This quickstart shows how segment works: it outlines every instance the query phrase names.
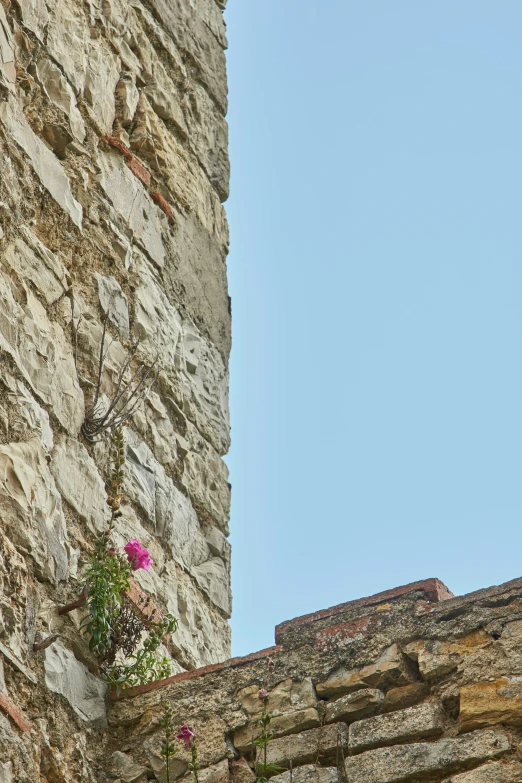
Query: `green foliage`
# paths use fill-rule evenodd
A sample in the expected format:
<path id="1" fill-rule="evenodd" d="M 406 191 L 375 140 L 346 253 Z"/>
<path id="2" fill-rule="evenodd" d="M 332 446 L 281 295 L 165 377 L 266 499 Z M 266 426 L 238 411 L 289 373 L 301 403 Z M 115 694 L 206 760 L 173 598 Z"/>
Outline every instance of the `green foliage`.
<path id="1" fill-rule="evenodd" d="M 166 763 L 166 783 L 170 783 L 170 759 L 177 753 L 176 745 L 171 741 L 175 731 L 173 720 L 173 711 L 169 702 L 165 702 L 165 711 L 161 723 L 165 733 L 165 740 L 162 746 L 161 755 L 164 756 Z"/>
<path id="2" fill-rule="evenodd" d="M 194 779 L 194 783 L 199 783 L 199 774 L 200 766 L 198 760 L 198 755 L 197 744 L 195 740 L 193 740 L 191 748 L 191 762 L 188 766 L 189 770 L 193 772 Z"/>
<path id="3" fill-rule="evenodd" d="M 88 614 L 81 626 L 89 633 L 89 648 L 99 657 L 102 673 L 102 679 L 120 691 L 123 686 L 132 687 L 168 677 L 171 672 L 171 663 L 169 658 L 157 658 L 156 653 L 166 635 L 173 633 L 177 627 L 177 620 L 169 614 L 160 620 L 142 620 L 122 605 L 129 587 L 133 568 L 126 554 L 118 553 L 111 541 L 115 520 L 121 516 L 122 486 L 124 477 L 125 449 L 123 433 L 119 428 L 112 435 L 113 455 L 113 467 L 108 488 L 107 503 L 111 510 L 111 518 L 106 531 L 96 536 L 94 554 L 85 570 Z M 143 632 L 145 636 L 141 647 L 140 643 Z"/>
<path id="4" fill-rule="evenodd" d="M 254 740 L 253 744 L 255 748 L 260 750 L 262 761 L 258 762 L 256 766 L 256 783 L 267 783 L 269 775 L 283 772 L 284 768 L 272 763 L 267 763 L 267 750 L 269 742 L 273 739 L 273 732 L 268 728 L 272 719 L 272 712 L 268 710 L 269 698 L 267 694 L 263 700 L 263 711 L 260 719 L 258 723 L 261 728 L 261 732 L 258 738 Z"/>
<path id="5" fill-rule="evenodd" d="M 88 587 L 88 604 L 89 614 L 83 624 L 89 635 L 89 648 L 102 658 L 108 654 L 112 646 L 111 626 L 113 617 L 121 611 L 122 596 L 129 588 L 129 582 L 132 571 L 131 566 L 126 556 L 110 551 L 108 534 L 104 533 L 97 537 L 95 554 L 85 572 L 85 577 Z"/>
<path id="6" fill-rule="evenodd" d="M 115 686 L 118 694 L 123 687 L 133 687 L 167 678 L 171 673 L 171 661 L 167 658 L 157 659 L 156 653 L 164 637 L 177 629 L 177 621 L 172 615 L 168 614 L 158 622 L 151 622 L 146 629 L 148 636 L 143 643 L 143 647 L 136 650 L 126 657 L 126 662 L 105 667 L 102 677 L 108 684 Z"/>

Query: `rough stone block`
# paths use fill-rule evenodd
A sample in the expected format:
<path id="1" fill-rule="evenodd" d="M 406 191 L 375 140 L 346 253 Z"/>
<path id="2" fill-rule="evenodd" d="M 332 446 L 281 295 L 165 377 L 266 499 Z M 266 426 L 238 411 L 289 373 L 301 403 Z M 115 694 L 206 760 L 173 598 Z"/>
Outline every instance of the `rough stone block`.
<path id="1" fill-rule="evenodd" d="M 82 207 L 73 196 L 67 175 L 56 157 L 34 132 L 28 123 L 21 109 L 13 99 L 0 104 L 0 120 L 6 129 L 28 156 L 39 179 L 55 200 L 68 214 L 75 225 L 81 228 L 82 222 Z"/>
<path id="2" fill-rule="evenodd" d="M 465 737 L 443 739 L 428 743 L 416 743 L 367 751 L 346 760 L 346 769 L 347 779 L 359 783 L 400 783 L 424 777 L 436 777 L 466 768 L 487 760 L 497 758 L 508 751 L 510 747 L 509 739 L 506 734 L 490 730 L 473 732 Z"/>
<path id="3" fill-rule="evenodd" d="M 476 650 L 491 643 L 491 637 L 482 629 L 481 629 L 454 641 L 422 640 L 416 640 L 405 647 L 404 652 L 418 664 L 420 672 L 424 680 L 433 681 L 447 676 L 457 669 L 460 663 Z"/>
<path id="4" fill-rule="evenodd" d="M 389 712 L 404 709 L 415 705 L 426 698 L 429 694 L 429 686 L 425 683 L 420 682 L 409 685 L 390 689 L 387 693 L 384 699 L 383 712 Z"/>
<path id="5" fill-rule="evenodd" d="M 296 768 L 295 770 L 289 771 L 273 777 L 271 781 L 275 783 L 339 783 L 339 774 L 336 767 L 321 767 L 311 764 Z"/>
<path id="6" fill-rule="evenodd" d="M 85 448 L 78 440 L 59 435 L 52 456 L 50 467 L 58 488 L 63 497 L 87 524 L 91 532 L 104 530 L 111 514 L 107 506 L 105 486 L 94 461 Z"/>
<path id="7" fill-rule="evenodd" d="M 231 783 L 254 783 L 256 776 L 252 769 L 244 758 L 241 758 L 230 763 L 230 777 Z"/>
<path id="8" fill-rule="evenodd" d="M 337 723 L 273 740 L 268 746 L 267 759 L 268 763 L 272 763 L 284 767 L 289 767 L 291 761 L 294 766 L 320 761 L 334 760 L 339 744 L 346 749 L 348 738 L 348 728 L 345 724 Z"/>
<path id="9" fill-rule="evenodd" d="M 341 697 L 335 701 L 326 705 L 326 722 L 329 723 L 339 721 L 350 723 L 379 711 L 383 703 L 384 698 L 384 694 L 378 689 L 365 688 L 355 692 Z"/>
<path id="10" fill-rule="evenodd" d="M 105 694 L 108 686 L 95 677 L 75 658 L 74 654 L 59 644 L 55 643 L 45 650 L 45 683 L 50 690 L 65 697 L 77 715 L 89 726 L 106 727 Z"/>
<path id="11" fill-rule="evenodd" d="M 269 691 L 269 707 L 272 712 L 276 711 L 281 713 L 296 710 L 302 710 L 315 706 L 317 702 L 311 678 L 296 680 L 289 678 L 279 683 Z M 239 691 L 237 697 L 243 708 L 250 716 L 260 716 L 263 710 L 263 704 L 258 697 L 259 685 L 251 685 Z"/>
<path id="12" fill-rule="evenodd" d="M 460 693 L 460 712 L 459 716 L 460 730 L 464 731 L 502 723 L 512 725 L 522 725 L 522 682 L 519 677 L 513 678 L 503 677 L 492 682 L 478 683 L 461 688 Z"/>
<path id="13" fill-rule="evenodd" d="M 273 733 L 274 737 L 280 737 L 314 728 L 320 725 L 320 719 L 318 711 L 312 707 L 307 709 L 291 712 L 280 715 L 276 715 L 272 718 L 270 729 Z M 246 752 L 251 748 L 253 739 L 256 739 L 260 734 L 261 730 L 257 721 L 253 721 L 237 730 L 234 735 L 234 745 L 241 752 Z"/>
<path id="14" fill-rule="evenodd" d="M 435 701 L 396 712 L 368 718 L 352 724 L 349 729 L 349 753 L 356 753 L 373 748 L 420 739 L 428 739 L 442 734 L 444 719 L 444 715 L 441 705 Z"/>
<path id="15" fill-rule="evenodd" d="M 502 761 L 490 762 L 475 769 L 458 774 L 446 779 L 443 783 L 522 783 L 522 764 L 511 761 L 506 762 Z"/>
<path id="16" fill-rule="evenodd" d="M 317 695 L 330 697 L 351 692 L 364 687 L 374 687 L 379 688 L 393 685 L 397 686 L 412 683 L 415 679 L 415 674 L 411 665 L 396 643 L 385 650 L 376 662 L 359 669 L 349 669 L 342 667 L 336 670 L 324 681 L 316 684 Z"/>

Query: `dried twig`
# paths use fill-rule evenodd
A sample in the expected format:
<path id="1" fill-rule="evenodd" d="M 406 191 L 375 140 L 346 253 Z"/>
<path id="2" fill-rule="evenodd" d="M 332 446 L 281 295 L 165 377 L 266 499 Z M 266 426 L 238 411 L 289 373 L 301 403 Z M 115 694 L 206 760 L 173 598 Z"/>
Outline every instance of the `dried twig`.
<path id="1" fill-rule="evenodd" d="M 156 379 L 155 361 L 150 368 L 141 364 L 128 380 L 128 372 L 139 346 L 139 338 L 132 344 L 122 364 L 116 380 L 116 388 L 108 405 L 104 405 L 100 400 L 102 377 L 105 364 L 113 340 L 105 347 L 109 310 L 104 320 L 99 355 L 96 382 L 90 383 L 94 388 L 93 402 L 87 412 L 81 429 L 84 436 L 91 443 L 110 437 L 113 432 L 120 427 L 132 417 L 147 398 L 152 386 Z"/>

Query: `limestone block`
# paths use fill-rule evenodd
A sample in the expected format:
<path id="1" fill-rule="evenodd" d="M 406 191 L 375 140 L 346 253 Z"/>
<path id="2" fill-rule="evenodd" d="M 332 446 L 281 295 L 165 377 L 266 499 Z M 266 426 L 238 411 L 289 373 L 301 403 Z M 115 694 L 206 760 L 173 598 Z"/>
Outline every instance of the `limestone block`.
<path id="1" fill-rule="evenodd" d="M 178 629 L 172 639 L 172 643 L 178 649 L 182 660 L 192 668 L 222 661 L 230 657 L 230 627 L 224 618 L 215 610 L 208 606 L 193 580 L 170 560 L 161 575 L 161 586 L 158 593 L 165 603 L 168 611 L 180 620 Z"/>
<path id="2" fill-rule="evenodd" d="M 435 701 L 395 712 L 372 717 L 353 723 L 349 729 L 349 747 L 350 753 L 356 753 L 376 747 L 401 743 L 419 739 L 427 739 L 442 735 L 444 720 L 444 715 L 441 705 Z"/>
<path id="3" fill-rule="evenodd" d="M 182 320 L 178 312 L 161 289 L 161 285 L 152 268 L 143 257 L 136 256 L 135 262 L 133 266 L 138 282 L 134 296 L 134 308 L 133 329 L 135 336 L 140 338 L 140 353 L 150 365 L 157 357 L 158 363 L 170 374 L 177 373 L 176 360 L 177 347 L 182 335 Z"/>
<path id="4" fill-rule="evenodd" d="M 165 371 L 160 374 L 159 384 L 177 400 L 184 414 L 219 453 L 227 452 L 229 443 L 228 373 L 220 354 L 191 322 L 182 319 L 163 292 L 150 265 L 142 258 L 136 257 L 134 267 L 138 281 L 135 293 L 133 331 L 140 340 L 139 354 L 148 365 L 157 360 L 158 367 Z"/>
<path id="5" fill-rule="evenodd" d="M 77 715 L 89 726 L 106 727 L 105 694 L 108 686 L 96 678 L 75 657 L 72 652 L 55 642 L 45 650 L 44 666 L 45 670 L 45 685 L 52 691 L 65 697 Z"/>
<path id="6" fill-rule="evenodd" d="M 413 706 L 421 701 L 429 695 L 429 686 L 425 683 L 420 682 L 404 686 L 390 689 L 386 694 L 384 699 L 383 712 L 390 712 L 396 710 L 404 709 L 408 707 Z"/>
<path id="7" fill-rule="evenodd" d="M 228 125 L 205 90 L 200 85 L 195 84 L 189 100 L 184 99 L 184 109 L 190 131 L 190 137 L 198 157 L 211 183 L 215 189 L 221 201 L 225 201 L 229 194 L 230 164 L 228 156 Z"/>
<path id="8" fill-rule="evenodd" d="M 138 104 L 139 96 L 139 91 L 133 79 L 127 78 L 122 78 L 118 83 L 116 90 L 116 96 L 119 108 L 119 116 L 123 127 L 128 128 L 131 124 Z"/>
<path id="9" fill-rule="evenodd" d="M 503 732 L 487 731 L 479 731 L 459 738 L 449 738 L 427 743 L 416 743 L 366 751 L 356 756 L 348 758 L 345 763 L 347 779 L 363 783 L 399 783 L 424 777 L 435 777 L 454 772 L 490 759 L 497 758 L 509 750 L 510 744 L 508 737 Z"/>
<path id="10" fill-rule="evenodd" d="M 16 79 L 16 72 L 14 48 L 14 43 L 12 33 L 8 23 L 4 9 L 0 6 L 0 84 L 6 87 L 12 92 L 14 92 L 14 86 Z"/>
<path id="11" fill-rule="evenodd" d="M 109 320 L 114 324 L 122 338 L 128 338 L 129 334 L 129 315 L 127 298 L 118 282 L 112 276 L 108 277 L 102 275 L 96 271 L 94 276 L 96 280 L 98 288 L 98 295 L 101 307 L 104 313 L 108 315 Z"/>
<path id="12" fill-rule="evenodd" d="M 27 641 L 26 632 L 28 609 L 28 569 L 25 561 L 5 534 L 0 537 L 0 637 L 9 650 L 19 659 L 25 659 L 27 651 Z M 0 691 L 5 692 L 5 683 L 3 677 L 3 666 L 0 655 Z"/>
<path id="13" fill-rule="evenodd" d="M 194 578 L 200 588 L 210 599 L 227 617 L 231 617 L 232 605 L 232 599 L 230 591 L 230 574 L 224 562 L 219 558 L 210 558 L 201 564 L 195 565 L 190 569 L 190 573 Z"/>
<path id="14" fill-rule="evenodd" d="M 216 522 L 222 532 L 228 535 L 228 522 L 230 518 L 231 491 L 228 468 L 216 449 L 201 435 L 196 427 L 185 418 L 186 426 L 185 438 L 176 434 L 179 452 L 183 457 L 183 474 L 181 478 L 182 483 L 191 499 L 200 506 L 204 508 Z"/>
<path id="15" fill-rule="evenodd" d="M 83 393 L 79 386 L 72 351 L 60 326 L 56 323 L 50 321 L 43 306 L 30 291 L 25 288 L 16 286 L 0 273 L 0 348 L 10 354 L 24 378 L 42 401 L 49 406 L 65 429 L 71 433 L 78 433 L 83 419 Z"/>
<path id="16" fill-rule="evenodd" d="M 319 767 L 311 764 L 298 767 L 294 770 L 282 773 L 271 778 L 274 783 L 339 783 L 339 773 L 336 767 Z"/>
<path id="17" fill-rule="evenodd" d="M 223 31 L 223 20 L 218 21 L 212 13 L 211 7 L 213 0 L 201 0 L 198 9 L 180 0 L 153 0 L 151 5 L 156 13 L 156 17 L 162 20 L 162 24 L 175 43 L 195 64 L 202 82 L 219 105 L 224 114 L 227 108 L 225 59 L 222 46 L 204 20 L 201 9 L 204 4 L 208 14 L 207 18 L 215 20 L 216 30 L 218 23 Z"/>
<path id="18" fill-rule="evenodd" d="M 127 468 L 124 489 L 128 497 L 139 505 L 156 527 L 156 531 L 169 548 L 173 559 L 189 572 L 196 581 L 202 591 L 207 594 L 211 601 L 229 616 L 231 609 L 231 600 L 228 567 L 220 557 L 213 557 L 199 524 L 197 516 L 189 499 L 180 492 L 155 458 L 150 450 L 131 430 L 127 430 Z"/>
<path id="19" fill-rule="evenodd" d="M 130 145 L 133 150 L 164 178 L 170 192 L 173 196 L 173 203 L 181 208 L 180 212 L 188 211 L 194 215 L 203 228 L 212 234 L 217 233 L 214 213 L 220 203 L 220 199 L 193 152 L 189 149 L 165 127 L 165 123 L 158 116 L 144 93 L 141 93 L 130 136 Z"/>
<path id="20" fill-rule="evenodd" d="M 297 710 L 304 710 L 311 707 L 315 707 L 317 703 L 311 678 L 297 679 L 288 678 L 278 684 L 269 691 L 269 707 L 274 715 Z M 243 709 L 251 716 L 259 718 L 264 708 L 258 696 L 259 685 L 252 685 L 238 691 L 237 697 Z"/>
<path id="21" fill-rule="evenodd" d="M 324 762 L 328 760 L 335 760 L 336 754 L 339 744 L 346 748 L 348 736 L 348 727 L 344 724 L 338 723 L 275 739 L 268 744 L 267 757 L 267 762 L 288 768 L 291 762 L 296 766 L 318 761 Z"/>
<path id="22" fill-rule="evenodd" d="M 345 694 L 363 687 L 373 687 L 380 688 L 392 685 L 397 686 L 408 684 L 415 680 L 415 675 L 410 664 L 402 653 L 397 644 L 393 644 L 383 652 L 379 659 L 373 664 L 357 669 L 348 669 L 342 667 L 334 671 L 325 681 L 316 684 L 317 695 L 329 697 Z"/>
<path id="23" fill-rule="evenodd" d="M 314 708 L 299 710 L 285 713 L 274 716 L 270 724 L 270 729 L 274 737 L 280 737 L 314 728 L 320 725 L 321 721 L 318 711 Z M 262 732 L 257 720 L 253 720 L 248 724 L 238 729 L 234 735 L 234 746 L 241 752 L 248 752 L 252 747 L 252 743 Z"/>
<path id="24" fill-rule="evenodd" d="M 99 123 L 102 130 L 110 132 L 115 115 L 115 90 L 120 76 L 120 60 L 109 48 L 101 37 L 91 38 L 88 21 L 81 6 L 72 0 L 54 0 L 47 28 L 47 51 L 61 66 L 76 92 L 83 95 L 91 105 L 94 116 Z"/>
<path id="25" fill-rule="evenodd" d="M 110 517 L 110 513 L 106 501 L 106 493 L 104 483 L 98 471 L 95 463 L 85 448 L 78 440 L 62 435 L 58 435 L 50 466 L 58 488 L 63 497 L 87 524 L 91 532 L 104 530 Z"/>
<path id="26" fill-rule="evenodd" d="M 207 768 L 202 770 L 200 774 L 200 783 L 228 783 L 229 777 L 229 768 L 227 759 L 223 759 L 222 761 Z"/>
<path id="27" fill-rule="evenodd" d="M 139 180 L 132 173 L 120 157 L 115 154 L 98 153 L 98 163 L 100 167 L 100 184 L 117 212 L 127 224 L 132 231 L 135 239 L 143 249 L 158 266 L 163 267 L 165 259 L 165 251 L 162 237 L 162 233 L 168 230 L 167 218 L 148 196 Z"/>
<path id="28" fill-rule="evenodd" d="M 231 783 L 254 783 L 256 779 L 256 775 L 250 767 L 245 759 L 241 757 L 237 760 L 230 761 L 230 777 Z"/>
<path id="29" fill-rule="evenodd" d="M 50 12 L 47 28 L 47 49 L 52 58 L 58 62 L 77 93 L 82 93 L 85 84 L 86 62 L 86 54 L 88 50 L 90 35 L 87 21 L 80 6 L 72 0 L 55 0 L 48 4 Z"/>
<path id="30" fill-rule="evenodd" d="M 448 642 L 435 640 L 417 640 L 405 646 L 404 651 L 409 657 L 418 662 L 420 673 L 425 680 L 432 681 L 445 677 L 457 669 L 460 663 L 475 651 L 491 643 L 491 638 L 484 630 L 480 629 L 457 640 Z"/>
<path id="31" fill-rule="evenodd" d="M 68 578 L 71 552 L 60 497 L 46 461 L 43 449 L 39 441 L 33 440 L 22 443 L 16 443 L 0 446 L 0 499 L 3 520 L 7 525 L 14 543 L 22 546 L 27 550 L 35 561 L 37 572 L 41 578 L 57 582 Z"/>
<path id="32" fill-rule="evenodd" d="M 501 761 L 497 762 L 491 762 L 472 770 L 455 775 L 447 779 L 442 783 L 522 783 L 522 764 L 511 761 Z"/>
<path id="33" fill-rule="evenodd" d="M 24 151 L 28 157 L 38 178 L 54 199 L 70 217 L 73 222 L 80 228 L 82 223 L 82 207 L 73 197 L 68 177 L 55 155 L 51 152 L 45 144 L 33 131 L 29 125 L 19 105 L 14 99 L 11 98 L 0 105 L 0 121 L 7 131 Z"/>
<path id="34" fill-rule="evenodd" d="M 36 76 L 39 82 L 52 103 L 64 112 L 69 119 L 71 130 L 74 137 L 81 143 L 84 141 L 86 134 L 84 121 L 78 108 L 76 98 L 72 88 L 68 81 L 66 80 L 61 71 L 52 61 L 44 57 L 40 57 L 37 62 L 36 67 Z"/>
<path id="35" fill-rule="evenodd" d="M 494 725 L 500 723 L 512 725 L 522 725 L 522 677 L 518 676 L 499 678 L 492 682 L 477 683 L 460 689 L 460 709 L 459 720 L 461 732 L 477 728 Z"/>
<path id="36" fill-rule="evenodd" d="M 212 205 L 215 221 L 214 230 L 204 228 L 198 218 L 192 213 L 179 215 L 175 241 L 170 241 L 169 257 L 163 274 L 165 288 L 172 302 L 183 301 L 190 316 L 201 328 L 220 352 L 225 362 L 230 352 L 231 339 L 230 330 L 230 306 L 227 294 L 225 261 L 229 240 L 225 212 L 215 193 L 215 201 Z"/>
<path id="37" fill-rule="evenodd" d="M 15 239 L 13 243 L 7 246 L 1 259 L 12 268 L 21 279 L 30 280 L 42 295 L 48 305 L 52 304 L 58 300 L 69 287 L 67 271 L 56 255 L 49 250 L 26 226 L 21 226 L 19 230 L 21 235 Z"/>
<path id="38" fill-rule="evenodd" d="M 114 776 L 118 778 L 124 783 L 136 783 L 139 781 L 147 779 L 147 768 L 134 762 L 127 754 L 120 751 L 115 751 L 110 758 L 110 766 Z"/>
<path id="39" fill-rule="evenodd" d="M 50 452 L 53 446 L 53 432 L 49 420 L 49 415 L 36 401 L 21 381 L 6 373 L 1 380 L 8 391 L 7 398 L 9 402 L 14 408 L 16 413 L 14 421 L 10 424 L 8 440 L 17 440 L 27 438 L 28 430 L 33 430 L 38 436 L 46 452 Z"/>
<path id="40" fill-rule="evenodd" d="M 379 711 L 383 703 L 384 695 L 381 690 L 369 688 L 365 688 L 341 697 L 335 701 L 326 704 L 326 723 L 341 721 L 350 723 Z"/>
<path id="41" fill-rule="evenodd" d="M 41 42 L 43 42 L 45 31 L 49 18 L 49 16 L 45 0 L 23 0 L 19 5 L 23 25 L 33 32 Z"/>
<path id="42" fill-rule="evenodd" d="M 110 132 L 115 118 L 115 92 L 120 76 L 121 61 L 111 50 L 101 37 L 91 41 L 87 51 L 85 79 L 83 94 L 90 104 L 95 115 L 104 131 Z"/>

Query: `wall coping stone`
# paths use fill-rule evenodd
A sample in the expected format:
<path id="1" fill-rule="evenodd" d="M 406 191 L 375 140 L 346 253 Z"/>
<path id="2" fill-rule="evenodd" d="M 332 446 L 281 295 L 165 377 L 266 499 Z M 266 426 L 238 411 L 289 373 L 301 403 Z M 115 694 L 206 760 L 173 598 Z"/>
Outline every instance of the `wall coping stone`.
<path id="1" fill-rule="evenodd" d="M 454 598 L 454 594 L 437 578 L 431 578 L 402 586 L 366 597 L 350 601 L 325 609 L 289 620 L 277 625 L 275 631 L 276 643 L 280 644 L 284 633 L 290 629 L 343 613 L 350 609 L 381 604 L 413 592 L 424 592 L 430 602 L 436 603 Z"/>
<path id="2" fill-rule="evenodd" d="M 168 678 L 132 688 L 122 690 L 119 696 L 114 689 L 111 693 L 111 700 L 116 701 L 146 693 L 168 685 L 230 668 L 234 668 L 268 656 L 272 656 L 282 650 L 282 646 L 277 645 L 240 657 L 235 657 L 227 660 L 221 663 L 212 664 L 189 671 L 179 673 Z"/>

